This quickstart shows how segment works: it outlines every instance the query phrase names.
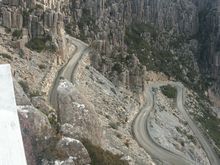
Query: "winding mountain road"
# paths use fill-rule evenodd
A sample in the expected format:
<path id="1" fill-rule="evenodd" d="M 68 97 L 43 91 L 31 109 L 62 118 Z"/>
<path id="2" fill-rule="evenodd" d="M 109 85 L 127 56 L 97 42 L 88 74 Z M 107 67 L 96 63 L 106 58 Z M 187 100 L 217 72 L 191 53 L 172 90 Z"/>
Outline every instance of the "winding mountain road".
<path id="1" fill-rule="evenodd" d="M 185 110 L 183 105 L 184 95 L 184 89 L 183 85 L 177 84 L 177 89 L 178 93 L 177 98 L 177 106 L 179 110 L 183 115 L 185 119 L 188 123 L 190 127 L 201 144 L 207 155 L 211 165 L 220 165 L 220 161 L 217 155 L 213 150 L 210 143 L 209 143 L 207 139 L 198 128 L 194 123 L 188 114 Z"/>
<path id="2" fill-rule="evenodd" d="M 66 64 L 61 68 L 57 74 L 57 75 L 53 83 L 51 90 L 49 94 L 49 101 L 52 106 L 57 110 L 58 109 L 57 92 L 57 88 L 59 84 L 60 78 L 62 77 L 66 79 L 71 82 L 73 82 L 74 81 L 73 76 L 76 68 L 79 62 L 83 56 L 84 55 L 89 52 L 89 46 L 85 43 L 80 40 L 77 39 L 69 36 L 67 36 L 67 38 L 72 44 L 76 46 L 76 50 L 73 52 L 72 56 Z"/>
<path id="3" fill-rule="evenodd" d="M 183 86 L 181 83 L 173 82 L 167 82 L 163 83 L 154 83 L 153 85 L 149 85 L 146 90 L 147 94 L 147 99 L 148 101 L 146 105 L 145 105 L 137 116 L 134 122 L 133 129 L 134 134 L 136 139 L 141 146 L 150 154 L 154 160 L 160 164 L 169 165 L 189 165 L 194 164 L 196 165 L 196 162 L 194 162 L 186 158 L 185 157 L 172 152 L 160 146 L 156 143 L 154 141 L 151 137 L 148 130 L 149 122 L 148 118 L 150 114 L 150 111 L 153 109 L 154 105 L 154 98 L 152 90 L 152 88 L 157 87 L 158 87 L 169 84 L 176 86 L 178 94 L 177 97 L 177 106 L 178 108 L 184 116 L 190 127 L 195 134 L 195 135 L 198 139 L 206 152 L 211 165 L 219 165 L 220 163 L 218 158 L 216 154 L 212 149 L 210 145 L 202 134 L 196 126 L 188 115 L 183 106 Z"/>
<path id="4" fill-rule="evenodd" d="M 168 84 L 175 85 L 177 88 L 178 93 L 177 100 L 177 104 L 178 108 L 182 113 L 189 124 L 189 125 L 202 145 L 207 154 L 210 161 L 211 165 L 219 165 L 220 163 L 218 158 L 216 154 L 215 154 L 207 141 L 188 115 L 183 106 L 183 87 L 180 83 L 169 82 L 165 83 L 158 83 L 148 86 L 147 91 L 146 89 L 147 94 L 147 98 L 148 102 L 142 109 L 135 119 L 133 126 L 133 131 L 137 141 L 152 157 L 158 164 L 169 165 L 189 165 L 197 163 L 187 159 L 183 156 L 174 153 L 160 146 L 154 142 L 150 135 L 148 131 L 148 119 L 150 112 L 153 108 L 154 104 L 154 99 L 152 89 L 153 87 L 157 87 Z M 79 62 L 85 54 L 89 53 L 89 46 L 83 42 L 77 39 L 68 36 L 67 38 L 72 44 L 76 46 L 76 49 L 72 56 L 69 60 L 59 71 L 53 83 L 53 85 L 49 94 L 49 101 L 53 107 L 57 110 L 58 109 L 57 94 L 57 89 L 59 82 L 60 76 L 72 82 L 74 81 L 74 73 Z"/>

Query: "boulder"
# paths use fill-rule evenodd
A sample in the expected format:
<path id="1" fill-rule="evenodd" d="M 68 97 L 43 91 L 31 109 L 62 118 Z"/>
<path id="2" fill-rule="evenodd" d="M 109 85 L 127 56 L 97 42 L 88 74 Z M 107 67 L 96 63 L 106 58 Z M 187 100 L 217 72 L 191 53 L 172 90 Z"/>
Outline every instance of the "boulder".
<path id="1" fill-rule="evenodd" d="M 93 144 L 99 145 L 101 143 L 102 135 L 102 131 L 97 113 L 94 111 L 93 107 L 77 89 L 73 84 L 66 80 L 60 80 L 60 83 L 57 90 L 58 90 L 58 106 L 59 104 L 58 116 L 59 122 L 60 120 L 62 134 L 66 136 L 71 137 L 77 139 L 86 139 L 90 140 Z"/>
<path id="2" fill-rule="evenodd" d="M 20 121 L 21 131 L 23 139 L 26 156 L 27 162 L 27 164 L 36 165 L 39 158 L 39 154 L 40 156 L 42 151 L 43 150 L 48 147 L 46 146 L 44 142 L 45 140 L 50 138 L 53 134 L 53 131 L 51 126 L 46 116 L 42 113 L 33 107 L 34 106 L 28 105 L 30 106 L 19 106 L 17 107 Z M 39 139 L 44 139 L 42 140 Z"/>
<path id="3" fill-rule="evenodd" d="M 90 156 L 89 156 L 88 152 L 81 142 L 78 140 L 66 137 L 62 137 L 59 142 L 58 142 L 56 147 L 58 151 L 62 152 L 63 153 L 68 156 L 68 160 L 67 158 L 66 163 L 67 165 L 68 163 L 72 165 L 72 164 L 79 165 L 83 165 L 90 164 L 91 162 Z"/>

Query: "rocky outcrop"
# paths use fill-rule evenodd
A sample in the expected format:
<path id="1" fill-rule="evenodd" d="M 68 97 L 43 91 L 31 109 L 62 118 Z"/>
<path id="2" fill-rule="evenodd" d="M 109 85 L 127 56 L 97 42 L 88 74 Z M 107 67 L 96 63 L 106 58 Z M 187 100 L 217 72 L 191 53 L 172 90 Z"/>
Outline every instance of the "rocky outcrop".
<path id="1" fill-rule="evenodd" d="M 34 38 L 42 38 L 46 40 L 52 39 L 54 43 L 58 47 L 62 49 L 64 47 L 63 42 L 64 44 L 63 38 L 64 30 L 63 23 L 64 13 L 60 10 L 62 7 L 61 2 L 52 0 L 46 1 L 34 0 L 30 1 L 22 0 L 23 1 L 17 0 L 12 0 L 10 1 L 3 1 L 0 5 L 0 13 L 2 27 L 3 26 L 9 29 L 20 29 L 24 28 L 24 27 L 28 29 L 28 39 L 30 40 Z M 63 52 L 60 53 L 63 54 Z"/>
<path id="2" fill-rule="evenodd" d="M 157 1 L 145 0 L 137 0 L 133 1 L 113 1 L 110 3 L 103 1 L 99 1 L 97 6 L 93 1 L 82 2 L 76 1 L 72 2 L 72 6 L 73 17 L 74 21 L 84 24 L 84 28 L 89 28 L 88 33 L 88 37 L 95 34 L 94 38 L 106 40 L 115 46 L 123 46 L 124 32 L 124 27 L 132 22 L 142 22 L 152 24 L 156 26 L 161 31 L 165 30 L 174 33 L 185 33 L 189 35 L 195 34 L 198 30 L 198 12 L 197 8 L 195 4 L 189 0 L 187 1 L 172 1 L 174 0 L 165 1 L 155 0 Z M 84 18 L 85 13 L 87 17 L 91 17 L 91 21 L 95 20 L 96 29 L 94 29 L 92 29 L 91 23 Z M 94 33 L 94 30 L 98 33 Z"/>
<path id="3" fill-rule="evenodd" d="M 72 13 L 67 22 L 66 27 L 67 32 L 88 42 L 97 50 L 93 59 L 96 68 L 118 86 L 122 86 L 137 91 L 141 91 L 143 88 L 143 80 L 144 70 L 149 69 L 142 66 L 146 62 L 142 60 L 144 59 L 137 56 L 150 56 L 145 58 L 160 60 L 153 54 L 176 54 L 172 56 L 184 56 L 180 53 L 188 54 L 192 46 L 191 41 L 198 32 L 199 28 L 199 13 L 208 1 L 204 0 L 199 2 L 195 0 L 179 1 L 170 0 L 166 1 L 136 0 L 132 1 L 111 1 L 110 3 L 106 1 L 100 1 L 96 3 L 91 1 L 87 1 L 83 2 L 79 1 L 71 1 L 70 6 Z M 141 49 L 142 51 L 136 52 L 129 50 L 132 46 L 127 43 L 128 37 L 128 30 L 133 24 L 137 24 L 136 33 L 133 37 L 137 41 L 143 39 L 145 42 L 145 48 L 133 47 L 135 49 Z M 195 53 L 190 53 L 190 57 L 192 54 L 193 68 L 186 67 L 189 70 L 194 70 L 198 73 L 198 68 L 194 57 Z M 135 62 L 132 66 L 126 63 L 127 59 L 137 61 L 139 58 L 140 62 Z M 174 49 L 172 45 L 168 43 L 172 42 L 180 43 L 180 47 Z M 178 77 L 185 77 L 186 80 L 193 76 L 187 76 L 187 71 Z M 143 27 L 147 32 L 141 33 L 139 27 Z M 190 44 L 184 42 L 185 37 L 190 40 Z M 154 70 L 162 71 L 157 69 L 160 65 L 156 64 Z M 175 75 L 170 73 L 167 75 L 175 77 Z M 79 29 L 79 33 L 76 33 L 77 26 Z M 196 76 L 190 79 L 195 79 L 196 82 L 197 80 Z M 138 59 L 134 60 L 134 56 L 138 57 Z M 145 50 L 147 53 L 143 54 Z M 146 25 L 145 27 L 141 25 Z"/>
<path id="4" fill-rule="evenodd" d="M 22 11 L 18 8 L 14 8 L 16 7 L 10 8 L 4 7 L 0 10 L 2 10 L 2 25 L 8 28 L 13 28 L 20 29 L 22 28 L 23 20 Z"/>
<path id="5" fill-rule="evenodd" d="M 46 34 L 54 37 L 58 35 L 61 37 L 62 36 L 63 22 L 63 15 L 60 13 L 55 12 L 52 10 L 48 10 L 44 12 L 40 9 L 37 12 L 30 15 L 29 20 L 29 29 L 28 27 L 29 33 L 31 38 L 43 37 Z M 39 12 L 41 13 L 38 13 Z"/>
<path id="6" fill-rule="evenodd" d="M 199 27 L 200 32 L 198 38 L 199 38 L 200 46 L 200 51 L 198 57 L 199 62 L 201 71 L 205 75 L 209 82 L 209 87 L 211 84 L 211 89 L 214 94 L 219 98 L 220 94 L 220 88 L 219 84 L 220 80 L 219 73 L 220 75 L 220 54 L 219 43 L 220 21 L 219 19 L 220 15 L 219 10 L 220 1 L 218 0 L 213 1 L 215 2 L 210 3 L 205 7 L 203 11 L 200 12 L 200 29 Z"/>
<path id="7" fill-rule="evenodd" d="M 215 79 L 214 88 L 215 91 L 219 91 L 219 53 L 218 46 L 219 37 L 218 32 L 219 26 L 219 13 L 218 8 L 219 4 L 218 0 L 213 1 L 205 0 L 200 1 L 196 0 L 176 1 L 172 0 L 164 1 L 157 0 L 153 1 L 149 0 L 119 1 L 114 1 L 109 2 L 100 0 L 99 2 L 87 1 L 73 1 L 69 4 L 72 12 L 68 19 L 66 29 L 73 35 L 88 41 L 97 40 L 102 42 L 92 44 L 100 53 L 99 57 L 94 59 L 94 60 L 98 59 L 101 66 L 95 61 L 95 67 L 113 81 L 116 85 L 121 84 L 126 87 L 130 84 L 128 72 L 133 72 L 120 62 L 124 71 L 122 76 L 122 80 L 119 81 L 121 73 L 111 72 L 115 65 L 114 64 L 116 58 L 121 59 L 120 54 L 124 54 L 130 46 L 126 42 L 126 27 L 130 27 L 131 23 L 142 23 L 153 26 L 153 28 L 149 29 L 147 34 L 141 34 L 143 38 L 148 38 L 149 34 L 152 34 L 152 29 L 155 31 L 155 35 L 161 33 L 158 37 L 154 38 L 153 43 L 149 46 L 156 45 L 156 49 L 164 52 L 167 51 L 172 54 L 173 50 L 177 52 L 175 54 L 176 58 L 181 58 L 181 52 L 184 54 L 190 54 L 190 58 L 193 62 L 189 65 L 195 66 L 194 68 L 183 66 L 183 68 L 187 68 L 180 77 L 185 77 L 183 81 L 197 83 L 199 78 L 194 75 L 199 75 L 198 62 L 200 65 L 200 70 L 210 77 Z M 130 87 L 132 90 L 134 85 L 141 86 L 138 84 L 132 84 Z M 184 63 L 182 59 L 180 59 L 181 67 Z M 138 72 L 143 72 L 138 68 L 134 75 Z M 194 74 L 192 74 L 186 70 L 193 70 Z M 176 49 L 172 46 L 180 44 Z M 76 33 L 78 26 L 80 33 Z M 177 76 L 171 74 L 172 78 Z M 169 41 L 171 38 L 175 42 Z M 170 42 L 172 45 L 166 45 Z M 198 46 L 194 46 L 196 42 Z M 149 47 L 148 43 L 145 47 Z M 154 58 L 153 54 L 150 58 Z M 154 53 L 159 55 L 159 52 Z M 149 54 L 153 52 L 150 50 Z"/>
<path id="8" fill-rule="evenodd" d="M 51 126 L 46 115 L 45 115 L 33 107 L 31 106 L 18 106 L 18 112 L 20 121 L 21 129 L 24 145 L 26 156 L 27 162 L 28 164 L 37 165 L 38 160 L 39 161 L 42 150 L 43 150 L 48 147 L 48 146 L 41 142 L 43 138 L 45 140 L 51 138 L 53 135 L 53 131 Z M 36 147 L 36 143 L 37 145 L 39 147 Z"/>
<path id="9" fill-rule="evenodd" d="M 210 2 L 206 0 L 199 1 L 195 0 L 177 1 L 172 0 L 164 1 L 157 0 L 153 1 L 149 0 L 129 0 L 125 2 L 121 0 L 117 1 L 113 0 L 109 2 L 102 0 L 95 2 L 90 0 L 86 1 L 77 1 L 71 0 L 67 2 L 65 1 L 50 0 L 46 1 L 39 0 L 25 1 L 12 0 L 10 1 L 3 1 L 1 10 L 2 16 L 2 24 L 6 27 L 19 29 L 23 27 L 27 27 L 29 40 L 36 38 L 44 38 L 46 35 L 46 40 L 51 39 L 57 49 L 61 55 L 65 52 L 65 42 L 63 38 L 64 30 L 64 25 L 67 32 L 74 36 L 91 43 L 91 46 L 97 49 L 97 60 L 99 57 L 99 63 L 96 62 L 96 68 L 107 76 L 114 84 L 139 91 L 143 88 L 142 81 L 144 69 L 139 63 L 135 63 L 134 68 L 117 60 L 128 58 L 133 55 L 138 56 L 142 53 L 129 51 L 130 46 L 127 42 L 127 29 L 133 24 L 143 24 L 148 26 L 148 32 L 143 34 L 138 34 L 140 38 L 148 40 L 147 47 L 154 47 L 160 51 L 166 52 L 173 51 L 172 46 L 168 45 L 170 39 L 176 39 L 178 43 L 182 38 L 192 40 L 199 31 L 200 22 L 199 15 Z M 148 52 L 152 56 L 157 53 L 150 50 Z M 142 59 L 138 57 L 139 61 L 143 64 Z M 186 49 L 190 49 L 191 44 L 189 44 Z M 183 51 L 178 48 L 176 52 Z M 195 68 L 187 68 L 189 71 Z M 151 36 L 155 39 L 150 40 Z M 198 65 L 193 62 L 193 65 Z M 183 52 L 186 54 L 189 52 Z M 180 56 L 178 53 L 176 56 Z M 196 79 L 194 76 L 192 79 Z M 182 77 L 186 75 L 181 75 Z"/>
<path id="10" fill-rule="evenodd" d="M 24 145 L 26 155 L 27 163 L 33 165 L 41 164 L 46 165 L 57 165 L 58 162 L 61 165 L 83 165 L 90 164 L 91 160 L 89 155 L 87 151 L 81 142 L 75 139 L 67 137 L 60 136 L 55 134 L 55 130 L 52 127 L 46 115 L 36 109 L 32 106 L 18 106 L 18 109 L 21 127 L 22 134 Z"/>
<path id="11" fill-rule="evenodd" d="M 13 82 L 14 86 L 15 94 L 16 101 L 16 105 L 20 106 L 24 105 L 22 106 L 27 105 L 31 105 L 31 103 L 29 99 L 26 95 L 23 90 L 19 85 L 17 82 L 17 81 L 14 80 Z"/>
<path id="12" fill-rule="evenodd" d="M 49 159 L 46 157 L 43 159 L 41 164 L 44 165 L 86 165 L 91 163 L 91 160 L 89 155 L 86 149 L 80 141 L 67 137 L 62 137 L 54 144 L 55 146 L 55 148 L 53 149 L 56 154 L 56 157 L 53 157 Z"/>
<path id="13" fill-rule="evenodd" d="M 197 50 L 192 56 L 199 58 L 200 68 L 204 73 L 211 73 L 212 77 L 218 81 L 219 63 L 218 38 L 218 8 L 219 0 L 212 1 L 206 0 L 199 1 L 195 0 L 178 1 L 174 0 L 163 1 L 157 0 L 129 0 L 125 2 L 121 0 L 117 1 L 113 0 L 109 2 L 102 0 L 95 2 L 91 0 L 85 1 L 76 1 L 72 0 L 68 1 L 48 0 L 11 0 L 9 1 L 3 0 L 1 6 L 2 25 L 8 28 L 17 29 L 24 27 L 28 28 L 28 34 L 29 40 L 35 38 L 43 38 L 46 36 L 52 38 L 53 44 L 62 52 L 59 54 L 64 54 L 65 48 L 65 42 L 63 38 L 64 30 L 64 23 L 66 31 L 74 36 L 91 43 L 98 51 L 101 55 L 100 62 L 101 66 L 96 64 L 98 70 L 101 71 L 117 85 L 119 84 L 132 90 L 134 86 L 141 86 L 140 81 L 132 82 L 129 80 L 133 80 L 132 75 L 141 75 L 143 71 L 137 66 L 136 71 L 128 69 L 127 65 L 122 64 L 123 73 L 111 71 L 115 69 L 115 57 L 128 51 L 129 46 L 126 42 L 127 29 L 130 25 L 135 23 L 153 26 L 154 34 L 162 33 L 159 37 L 155 37 L 152 45 L 152 40 L 150 46 L 155 45 L 161 51 L 173 50 L 172 46 L 163 46 L 170 41 L 166 38 L 176 38 L 177 42 L 181 42 L 178 40 L 186 39 L 190 41 L 194 39 L 199 43 Z M 141 34 L 143 38 L 148 38 L 152 33 L 152 29 L 148 29 L 148 34 Z M 215 82 L 215 89 L 217 90 L 218 86 Z M 202 37 L 198 38 L 197 34 L 201 34 Z M 141 53 L 134 53 L 136 57 Z M 187 49 L 191 47 L 190 43 Z M 109 63 L 106 66 L 105 62 Z M 188 81 L 187 78 L 183 81 Z M 166 43 L 162 41 L 167 40 Z M 185 40 L 184 43 L 188 44 Z M 177 52 L 182 50 L 178 49 Z"/>
<path id="14" fill-rule="evenodd" d="M 81 142 L 75 139 L 64 137 L 57 143 L 57 150 L 64 153 L 67 156 L 70 164 L 70 159 L 72 159 L 72 164 L 79 165 L 84 165 L 92 163 L 89 155 L 86 149 Z"/>
<path id="15" fill-rule="evenodd" d="M 102 129 L 101 129 L 98 117 L 92 106 L 77 89 L 75 86 L 74 86 L 69 82 L 65 80 L 61 80 L 61 81 L 58 87 L 58 106 L 59 104 L 58 118 L 60 122 L 61 126 L 61 131 L 63 135 L 69 137 L 74 138 L 79 140 L 86 139 L 90 140 L 93 144 L 99 145 L 101 142 L 102 133 Z"/>

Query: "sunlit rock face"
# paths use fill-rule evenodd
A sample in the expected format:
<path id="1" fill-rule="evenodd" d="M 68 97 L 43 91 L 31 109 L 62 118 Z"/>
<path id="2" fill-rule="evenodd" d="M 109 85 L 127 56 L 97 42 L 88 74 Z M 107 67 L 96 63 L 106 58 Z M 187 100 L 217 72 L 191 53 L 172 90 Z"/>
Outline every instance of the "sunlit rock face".
<path id="1" fill-rule="evenodd" d="M 60 121 L 61 127 L 61 132 L 66 136 L 81 140 L 82 139 L 87 139 L 91 141 L 92 143 L 97 145 L 101 143 L 102 131 L 97 114 L 94 110 L 92 105 L 85 98 L 71 83 L 65 80 L 61 80 L 61 81 L 58 87 L 58 100 L 59 107 L 58 116 Z"/>

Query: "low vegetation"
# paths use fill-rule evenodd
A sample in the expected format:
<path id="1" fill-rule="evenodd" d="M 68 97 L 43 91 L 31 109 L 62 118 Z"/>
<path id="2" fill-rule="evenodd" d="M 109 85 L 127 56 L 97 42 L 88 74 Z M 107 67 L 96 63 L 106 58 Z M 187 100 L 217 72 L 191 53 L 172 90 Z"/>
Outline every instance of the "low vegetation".
<path id="1" fill-rule="evenodd" d="M 25 56 L 24 50 L 23 49 L 19 49 L 19 50 L 18 54 L 20 58 L 24 58 Z"/>
<path id="2" fill-rule="evenodd" d="M 31 39 L 26 45 L 26 47 L 27 47 L 32 50 L 35 51 L 39 52 L 39 53 L 43 51 L 46 47 L 46 41 L 42 38 L 35 38 Z"/>
<path id="3" fill-rule="evenodd" d="M 28 25 L 29 15 L 30 15 L 32 11 L 30 10 L 24 9 L 22 14 L 23 18 L 23 25 L 24 27 L 28 27 Z"/>
<path id="4" fill-rule="evenodd" d="M 56 51 L 56 49 L 53 43 L 52 42 L 52 38 L 49 36 L 45 36 L 47 37 L 32 38 L 27 44 L 26 42 L 26 47 L 27 47 L 33 51 L 35 51 L 39 53 L 45 50 L 52 52 Z"/>
<path id="5" fill-rule="evenodd" d="M 14 30 L 12 34 L 13 38 L 18 39 L 20 39 L 22 36 L 22 30 L 17 29 L 15 30 Z"/>
<path id="6" fill-rule="evenodd" d="M 201 127 L 200 127 L 203 131 L 204 135 L 208 136 L 209 137 L 214 141 L 217 148 L 215 148 L 220 158 L 220 122 L 220 121 L 217 117 L 212 114 L 212 111 L 211 106 L 206 99 L 200 96 L 196 96 L 196 101 L 197 99 L 198 103 L 196 106 L 196 107 L 200 112 L 201 113 L 202 111 L 202 115 L 198 115 L 198 114 L 196 111 L 190 114 L 193 115 L 194 119 L 199 122 Z"/>
<path id="7" fill-rule="evenodd" d="M 187 138 L 195 144 L 197 144 L 197 141 L 195 136 L 191 135 L 187 135 L 189 134 L 185 135 L 187 136 Z"/>
<path id="8" fill-rule="evenodd" d="M 11 29 L 6 27 L 5 30 L 6 33 L 10 33 L 11 31 Z"/>
<path id="9" fill-rule="evenodd" d="M 116 135 L 117 138 L 122 139 L 122 134 L 118 133 Z"/>
<path id="10" fill-rule="evenodd" d="M 117 71 L 118 73 L 122 73 L 123 71 L 123 66 L 119 63 L 118 63 L 114 64 L 114 66 L 112 67 L 112 71 Z"/>
<path id="11" fill-rule="evenodd" d="M 6 58 L 10 60 L 12 60 L 12 57 L 8 54 L 4 53 L 0 53 L 0 56 L 4 58 Z"/>
<path id="12" fill-rule="evenodd" d="M 41 96 L 42 95 L 40 91 L 39 90 L 35 90 L 30 92 L 30 97 L 34 97 Z"/>
<path id="13" fill-rule="evenodd" d="M 125 38 L 125 42 L 128 47 L 128 54 L 135 54 L 138 58 L 141 63 L 146 66 L 147 70 L 152 70 L 157 72 L 161 72 L 165 73 L 168 77 L 173 77 L 177 80 L 182 82 L 193 88 L 197 82 L 198 75 L 199 75 L 194 67 L 193 60 L 193 55 L 187 52 L 190 52 L 183 46 L 188 44 L 186 36 L 181 36 L 177 34 L 170 35 L 169 33 L 163 32 L 159 32 L 156 28 L 151 25 L 142 23 L 134 23 L 126 28 Z"/>
<path id="14" fill-rule="evenodd" d="M 176 98 L 177 96 L 177 89 L 174 87 L 170 85 L 168 85 L 160 87 L 162 93 L 169 98 Z"/>
<path id="15" fill-rule="evenodd" d="M 47 68 L 48 67 L 44 64 L 40 64 L 38 65 L 41 70 L 43 70 Z"/>
<path id="16" fill-rule="evenodd" d="M 195 136 L 192 135 L 187 133 L 186 130 L 182 130 L 180 127 L 176 127 L 176 130 L 181 134 L 186 136 L 189 140 L 195 144 L 197 144 L 197 140 L 196 140 Z"/>
<path id="17" fill-rule="evenodd" d="M 117 122 L 111 122 L 110 121 L 109 126 L 114 129 L 118 129 L 119 123 Z"/>
<path id="18" fill-rule="evenodd" d="M 197 119 L 202 125 L 205 129 L 205 130 L 208 134 L 215 142 L 215 143 L 220 149 L 220 119 L 219 119 L 211 114 L 210 112 L 206 110 L 206 112 L 204 109 L 203 114 L 205 116 L 201 117 L 202 116 L 197 117 Z"/>
<path id="19" fill-rule="evenodd" d="M 103 150 L 101 147 L 93 145 L 89 140 L 83 140 L 82 142 L 83 144 L 86 148 L 89 153 L 90 156 L 92 161 L 91 165 L 128 165 L 128 162 L 124 160 L 121 160 L 122 155 L 115 155 L 108 151 Z"/>

